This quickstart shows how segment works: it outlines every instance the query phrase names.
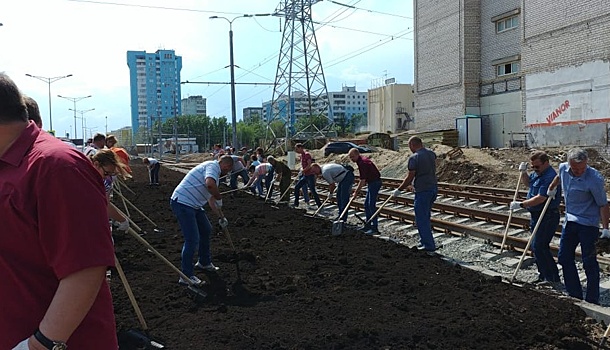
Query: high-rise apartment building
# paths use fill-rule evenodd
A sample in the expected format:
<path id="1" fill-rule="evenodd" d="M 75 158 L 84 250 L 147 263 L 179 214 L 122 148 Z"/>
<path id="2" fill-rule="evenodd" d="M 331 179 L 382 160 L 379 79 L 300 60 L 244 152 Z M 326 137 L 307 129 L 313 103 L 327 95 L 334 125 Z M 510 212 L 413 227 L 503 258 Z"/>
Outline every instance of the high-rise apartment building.
<path id="1" fill-rule="evenodd" d="M 261 107 L 245 107 L 247 108 L 243 108 L 242 114 L 242 118 L 244 122 L 248 123 L 257 122 L 255 121 L 262 122 L 263 116 L 263 108 Z"/>
<path id="2" fill-rule="evenodd" d="M 590 145 L 606 145 L 608 141 L 607 131 L 610 125 L 610 95 L 608 91 L 610 79 L 610 7 L 605 1 L 593 0 L 542 0 L 536 1 L 514 0 L 442 0 L 434 1 L 414 0 L 415 26 L 415 117 L 418 129 L 429 130 L 455 127 L 455 118 L 465 115 L 480 116 L 483 121 L 483 146 L 502 147 L 520 139 L 533 146 Z"/>
<path id="3" fill-rule="evenodd" d="M 338 123 L 342 120 L 349 121 L 353 115 L 363 115 L 366 119 L 367 113 L 367 92 L 357 92 L 355 86 L 343 86 L 341 91 L 335 92 L 328 91 L 328 99 L 333 120 Z"/>
<path id="4" fill-rule="evenodd" d="M 181 96 L 180 73 L 182 66 L 182 57 L 176 56 L 174 50 L 159 50 L 154 53 L 147 53 L 143 51 L 127 51 L 127 63 L 130 70 L 130 85 L 131 115 L 133 134 L 138 135 L 140 129 L 146 130 L 152 126 L 153 122 L 159 120 L 164 121 L 176 115 L 182 115 L 180 100 Z"/>
<path id="5" fill-rule="evenodd" d="M 182 115 L 192 116 L 197 115 L 207 115 L 206 99 L 199 95 L 194 96 L 190 96 L 181 100 Z"/>

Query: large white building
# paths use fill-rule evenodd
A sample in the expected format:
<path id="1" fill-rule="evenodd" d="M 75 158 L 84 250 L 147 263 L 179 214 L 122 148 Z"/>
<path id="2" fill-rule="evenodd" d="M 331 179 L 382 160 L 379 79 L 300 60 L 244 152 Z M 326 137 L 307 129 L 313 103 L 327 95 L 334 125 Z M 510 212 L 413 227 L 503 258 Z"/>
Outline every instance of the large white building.
<path id="1" fill-rule="evenodd" d="M 530 146 L 589 145 L 607 145 L 607 133 L 610 120 L 610 6 L 606 1 L 592 0 L 571 1 L 565 0 L 540 0 L 536 1 L 514 0 L 441 0 L 433 1 L 415 0 L 415 119 L 420 130 L 455 128 L 455 119 L 465 115 L 481 116 L 482 122 L 483 146 L 500 147 L 509 145 L 511 140 L 523 138 Z"/>
<path id="2" fill-rule="evenodd" d="M 328 91 L 328 99 L 333 120 L 338 123 L 342 120 L 348 121 L 355 115 L 362 115 L 366 117 L 368 112 L 367 107 L 368 101 L 367 92 L 362 92 L 356 91 L 356 86 L 343 86 L 341 91 L 333 92 Z"/>

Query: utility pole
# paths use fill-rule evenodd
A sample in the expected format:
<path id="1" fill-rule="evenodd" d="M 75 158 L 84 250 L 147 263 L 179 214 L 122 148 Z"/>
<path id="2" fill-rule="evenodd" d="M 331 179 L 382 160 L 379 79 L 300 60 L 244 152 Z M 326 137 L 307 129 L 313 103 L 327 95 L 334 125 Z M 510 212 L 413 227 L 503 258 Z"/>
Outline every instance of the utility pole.
<path id="1" fill-rule="evenodd" d="M 108 130 L 107 126 L 108 128 L 107 121 L 107 116 L 105 116 L 105 135 L 108 136 Z"/>

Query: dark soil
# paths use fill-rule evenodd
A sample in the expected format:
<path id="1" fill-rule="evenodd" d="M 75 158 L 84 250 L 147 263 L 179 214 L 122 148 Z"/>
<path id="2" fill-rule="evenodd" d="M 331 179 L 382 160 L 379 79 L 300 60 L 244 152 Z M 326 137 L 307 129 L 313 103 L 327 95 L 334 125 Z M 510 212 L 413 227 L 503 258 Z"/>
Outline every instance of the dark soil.
<path id="1" fill-rule="evenodd" d="M 204 303 L 194 300 L 186 288 L 177 283 L 179 276 L 133 237 L 123 234 L 115 234 L 116 250 L 149 328 L 150 336 L 170 349 L 595 349 L 599 338 L 591 334 L 600 330 L 578 307 L 570 303 L 529 289 L 513 286 L 446 262 L 441 258 L 348 230 L 338 237 L 331 236 L 331 221 L 306 217 L 303 212 L 282 207 L 278 209 L 246 194 L 239 193 L 233 198 L 224 198 L 224 210 L 237 254 L 233 252 L 226 237 L 216 225 L 212 241 L 213 261 L 220 269 L 217 274 L 198 276 L 208 282 L 204 289 L 210 296 Z M 131 216 L 147 233 L 143 237 L 176 266 L 180 266 L 180 253 L 183 241 L 178 225 L 169 207 L 169 197 L 183 175 L 161 168 L 161 187 L 148 187 L 147 173 L 142 165 L 133 164 L 134 178 L 126 182 L 136 195 L 122 191 L 130 200 L 162 229 L 162 233 L 153 231 L 153 226 L 132 209 Z M 117 273 L 113 270 L 111 283 L 119 331 L 141 328 Z"/>

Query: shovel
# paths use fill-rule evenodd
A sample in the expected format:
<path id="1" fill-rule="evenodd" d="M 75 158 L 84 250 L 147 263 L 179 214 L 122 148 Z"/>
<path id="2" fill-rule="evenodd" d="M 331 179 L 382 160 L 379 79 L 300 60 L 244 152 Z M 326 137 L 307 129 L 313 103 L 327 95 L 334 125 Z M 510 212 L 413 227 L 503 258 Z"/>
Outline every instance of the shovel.
<path id="1" fill-rule="evenodd" d="M 344 222 L 341 218 L 347 213 L 352 202 L 356 197 L 352 196 L 345 208 L 341 213 L 338 218 L 338 220 L 334 221 L 331 229 L 331 233 L 333 236 L 337 236 L 342 234 Z"/>
<path id="2" fill-rule="evenodd" d="M 604 333 L 602 338 L 599 344 L 598 349 L 603 348 L 605 345 L 607 341 L 607 339 L 610 334 L 610 325 L 609 325 Z"/>
<path id="3" fill-rule="evenodd" d="M 377 210 L 366 222 L 365 225 L 368 225 L 382 210 L 385 206 L 393 197 L 394 196 L 390 195 L 388 197 Z"/>
<path id="4" fill-rule="evenodd" d="M 273 206 L 277 207 L 282 198 L 289 192 L 291 188 L 295 185 L 298 180 L 298 175 L 295 179 L 287 189 L 285 190 L 274 204 Z M 290 202 L 290 199 L 289 200 Z"/>
<path id="5" fill-rule="evenodd" d="M 127 199 L 119 192 L 115 190 L 113 191 L 121 197 L 121 199 L 127 203 L 155 227 L 154 230 L 156 232 L 162 232 L 162 231 L 155 222 L 154 222 L 147 216 L 141 211 L 131 202 Z"/>
<path id="6" fill-rule="evenodd" d="M 334 189 L 333 192 L 331 192 L 323 202 L 319 208 L 311 215 L 311 217 L 315 217 L 317 215 L 327 202 L 332 196 L 334 193 Z M 307 216 L 309 216 L 308 214 Z"/>
<path id="7" fill-rule="evenodd" d="M 187 276 L 179 269 L 176 267 L 143 238 L 134 230 L 130 227 L 127 232 L 131 234 L 135 238 L 171 268 L 179 274 L 188 284 L 188 289 L 194 296 L 196 301 L 204 301 L 207 297 L 207 293 L 200 289 L 198 285 L 191 281 L 191 279 Z M 113 203 L 109 203 L 113 206 L 116 207 Z"/>
<path id="8" fill-rule="evenodd" d="M 266 194 L 265 201 L 264 200 L 265 204 L 270 197 L 271 191 L 272 193 L 272 188 L 275 182 L 275 178 L 271 180 L 269 188 L 267 191 L 267 196 Z"/>
<path id="9" fill-rule="evenodd" d="M 232 239 L 230 232 L 229 232 L 227 227 L 223 227 L 221 226 L 222 229 L 225 234 L 233 252 L 234 257 L 236 266 L 237 278 L 237 282 L 241 282 L 241 276 L 239 266 L 239 254 L 238 254 Z M 224 217 L 224 215 L 220 209 L 219 208 L 219 213 L 221 217 Z"/>
<path id="10" fill-rule="evenodd" d="M 510 226 L 510 223 L 512 219 L 513 210 L 509 210 L 509 215 L 503 236 L 503 241 L 502 239 L 500 254 L 503 252 L 507 237 L 508 233 L 508 230 Z M 516 201 L 518 195 L 520 183 L 521 183 L 521 172 L 519 175 L 517 184 L 512 201 Z"/>
<path id="11" fill-rule="evenodd" d="M 121 337 L 124 341 L 139 348 L 152 349 L 164 349 L 165 347 L 161 344 L 152 340 L 148 336 L 148 327 L 130 286 L 123 270 L 118 259 L 115 254 L 115 266 L 126 291 L 131 304 L 137 316 L 144 334 L 135 330 L 130 330 L 123 333 Z"/>
<path id="12" fill-rule="evenodd" d="M 526 246 L 523 251 L 523 253 L 517 266 L 516 269 L 513 274 L 510 281 L 512 283 L 514 280 L 529 249 L 534 237 L 535 236 L 540 225 L 543 219 L 549 205 L 551 201 L 551 197 L 548 197 L 546 201 L 545 205 L 539 217 Z"/>

